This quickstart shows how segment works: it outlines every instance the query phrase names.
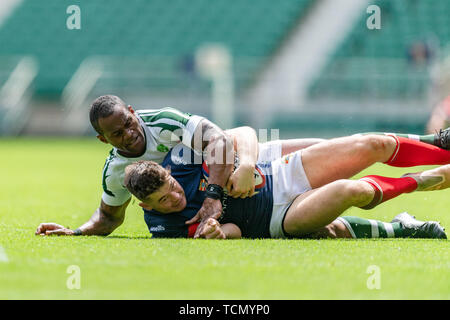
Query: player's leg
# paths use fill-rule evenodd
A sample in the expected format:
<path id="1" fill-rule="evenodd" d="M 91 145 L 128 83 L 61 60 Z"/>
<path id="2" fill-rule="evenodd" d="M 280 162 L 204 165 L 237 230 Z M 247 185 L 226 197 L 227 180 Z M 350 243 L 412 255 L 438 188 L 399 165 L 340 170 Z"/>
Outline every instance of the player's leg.
<path id="1" fill-rule="evenodd" d="M 437 221 L 421 221 L 417 220 L 406 212 L 403 212 L 395 217 L 390 223 L 388 223 L 376 220 L 347 216 L 337 218 L 337 221 L 345 225 L 346 229 L 351 233 L 352 238 L 429 238 L 446 239 L 445 229 Z"/>
<path id="2" fill-rule="evenodd" d="M 301 150 L 316 144 L 327 141 L 326 139 L 312 138 L 306 138 L 304 139 L 290 139 L 280 140 L 281 145 L 282 149 L 282 156 L 292 153 L 296 151 Z"/>
<path id="3" fill-rule="evenodd" d="M 333 221 L 329 224 L 315 231 L 304 236 L 303 238 L 308 239 L 320 239 L 329 238 L 333 239 L 340 238 L 353 238 L 350 227 L 349 229 L 342 221 L 339 221 L 340 217 Z"/>
<path id="4" fill-rule="evenodd" d="M 406 138 L 418 141 L 439 147 L 445 149 L 450 149 L 450 136 L 449 138 L 450 131 L 450 127 L 445 129 L 437 129 L 435 133 L 424 135 L 411 134 L 395 133 L 373 132 L 363 133 L 363 135 L 375 134 L 378 135 L 393 135 L 399 137 Z"/>
<path id="5" fill-rule="evenodd" d="M 424 191 L 445 189 L 450 187 L 450 165 L 446 165 L 441 167 L 426 171 L 409 175 L 399 178 L 393 178 L 377 176 L 370 176 L 364 177 L 359 180 L 341 180 L 335 181 L 324 186 L 307 192 L 297 197 L 287 211 L 284 218 L 283 227 L 287 234 L 293 236 L 302 236 L 316 231 L 322 227 L 328 225 L 346 210 L 353 206 L 368 209 L 372 208 L 379 204 L 395 197 L 401 194 L 416 191 Z"/>
<path id="6" fill-rule="evenodd" d="M 277 140 L 261 143 L 259 144 L 258 157 L 258 163 L 266 162 L 270 162 L 280 158 L 285 155 L 301 150 L 316 144 L 326 141 L 325 139 L 313 138 L 307 138 L 303 139 L 291 139 Z"/>
<path id="7" fill-rule="evenodd" d="M 272 141 L 260 144 L 263 146 L 259 152 L 270 154 L 270 157 L 262 157 L 262 159 L 271 159 L 267 161 L 271 161 L 286 155 L 318 144 L 330 140 L 317 138 L 306 138 L 302 139 L 288 139 Z M 373 135 L 384 136 L 391 135 L 436 146 L 445 149 L 450 149 L 450 127 L 434 134 L 426 135 L 405 134 L 399 133 L 384 133 L 380 132 L 364 133 L 360 135 Z M 367 144 L 368 147 L 377 146 L 378 142 L 374 141 L 375 145 Z"/>
<path id="8" fill-rule="evenodd" d="M 340 238 L 353 238 L 357 239 L 364 238 L 399 238 L 406 237 L 407 232 L 403 231 L 405 230 L 399 222 L 394 222 L 388 223 L 376 220 L 350 216 L 343 217 L 339 217 L 326 226 L 321 228 L 314 232 L 306 235 L 304 238 L 317 239 L 329 238 L 333 239 Z"/>
<path id="9" fill-rule="evenodd" d="M 361 218 L 360 217 L 348 216 L 339 217 L 328 225 L 312 233 L 305 236 L 305 238 L 313 239 L 332 238 L 330 239 L 341 238 L 352 238 L 356 239 L 379 238 L 431 238 L 446 239 L 445 229 L 437 221 L 421 221 L 417 220 L 412 216 L 404 212 L 395 217 L 390 223 L 377 220 Z"/>
<path id="10" fill-rule="evenodd" d="M 371 175 L 360 178 L 360 181 L 364 181 L 370 184 L 374 190 L 375 194 L 371 202 L 367 205 L 360 208 L 367 209 L 371 209 L 381 203 L 391 199 L 403 193 L 407 193 L 415 191 L 429 191 L 446 189 L 450 187 L 450 165 L 443 166 L 421 172 L 407 174 L 399 178 L 394 178 Z"/>
<path id="11" fill-rule="evenodd" d="M 390 136 L 378 135 L 354 135 L 352 136 L 332 139 L 309 147 L 301 152 L 302 163 L 307 177 L 313 189 L 327 184 L 333 181 L 341 179 L 348 179 L 361 171 L 377 162 L 383 162 L 388 161 L 396 148 L 396 142 L 394 138 Z"/>
<path id="12" fill-rule="evenodd" d="M 297 197 L 290 206 L 286 212 L 283 223 L 283 228 L 286 234 L 292 236 L 303 236 L 316 231 L 324 226 L 326 226 L 332 222 L 346 210 L 352 206 L 361 207 L 368 205 L 373 199 L 375 195 L 375 190 L 366 181 L 350 180 L 338 180 L 316 189 L 307 192 Z"/>
<path id="13" fill-rule="evenodd" d="M 409 134 L 399 133 L 370 132 L 366 133 L 362 133 L 362 135 L 393 135 L 398 137 L 407 138 L 413 140 L 418 141 L 446 149 L 450 149 L 450 128 L 440 130 L 435 133 L 426 135 Z M 281 155 L 283 156 L 296 151 L 301 150 L 321 142 L 327 141 L 329 139 L 311 138 L 305 138 L 301 139 L 290 139 L 278 140 L 281 145 Z"/>
<path id="14" fill-rule="evenodd" d="M 382 162 L 392 166 L 403 167 L 422 165 L 443 164 L 450 163 L 450 151 L 424 143 L 410 139 L 388 135 L 354 135 L 354 136 L 332 139 L 312 146 L 302 151 L 302 163 L 306 174 L 312 188 L 316 188 L 339 179 L 347 179 L 358 173 L 364 169 L 377 162 Z"/>

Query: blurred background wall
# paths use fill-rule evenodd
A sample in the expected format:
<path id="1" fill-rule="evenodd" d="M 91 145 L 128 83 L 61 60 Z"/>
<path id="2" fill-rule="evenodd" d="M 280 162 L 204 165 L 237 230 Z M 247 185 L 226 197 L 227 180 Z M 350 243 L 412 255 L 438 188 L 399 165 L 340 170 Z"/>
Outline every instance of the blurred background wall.
<path id="1" fill-rule="evenodd" d="M 89 104 L 99 95 L 115 94 L 137 109 L 170 107 L 207 117 L 225 128 L 246 124 L 258 129 L 279 129 L 280 137 L 327 137 L 370 131 L 405 131 L 419 133 L 436 129 L 426 127 L 431 114 L 439 105 L 441 118 L 448 117 L 445 97 L 450 94 L 450 1 L 443 0 L 188 0 L 0 0 L 0 131 L 2 135 L 92 135 L 88 117 Z M 379 28 L 369 28 L 374 19 L 373 4 L 379 8 Z"/>

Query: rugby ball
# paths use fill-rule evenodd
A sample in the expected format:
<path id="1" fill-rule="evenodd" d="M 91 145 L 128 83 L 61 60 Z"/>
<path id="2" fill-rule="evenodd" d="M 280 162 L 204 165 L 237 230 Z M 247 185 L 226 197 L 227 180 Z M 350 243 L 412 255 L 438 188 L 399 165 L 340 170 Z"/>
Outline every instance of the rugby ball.
<path id="1" fill-rule="evenodd" d="M 266 182 L 266 180 L 265 176 L 262 172 L 258 166 L 256 166 L 254 172 L 255 184 L 254 182 L 255 188 L 255 189 L 259 189 L 263 188 Z M 207 162 L 203 162 L 202 167 L 202 172 L 204 177 L 206 181 L 208 181 L 209 173 L 209 169 L 206 163 Z M 234 170 L 239 166 L 235 166 Z"/>

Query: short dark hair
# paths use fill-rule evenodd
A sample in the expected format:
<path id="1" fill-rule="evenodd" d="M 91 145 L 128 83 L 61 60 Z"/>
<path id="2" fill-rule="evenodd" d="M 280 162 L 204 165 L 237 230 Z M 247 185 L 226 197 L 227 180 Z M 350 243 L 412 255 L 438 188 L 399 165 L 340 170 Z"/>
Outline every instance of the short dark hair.
<path id="1" fill-rule="evenodd" d="M 125 170 L 125 175 L 124 184 L 129 191 L 140 200 L 143 201 L 150 195 L 155 192 L 163 186 L 167 178 L 170 173 L 156 162 L 150 161 L 138 161 L 127 166 Z"/>
<path id="2" fill-rule="evenodd" d="M 98 134 L 103 134 L 103 130 L 100 127 L 98 122 L 100 118 L 105 118 L 110 116 L 114 111 L 117 106 L 124 107 L 126 108 L 126 104 L 118 97 L 113 95 L 105 95 L 99 97 L 93 101 L 91 105 L 90 112 L 89 117 L 90 115 L 90 121 L 92 126 Z"/>

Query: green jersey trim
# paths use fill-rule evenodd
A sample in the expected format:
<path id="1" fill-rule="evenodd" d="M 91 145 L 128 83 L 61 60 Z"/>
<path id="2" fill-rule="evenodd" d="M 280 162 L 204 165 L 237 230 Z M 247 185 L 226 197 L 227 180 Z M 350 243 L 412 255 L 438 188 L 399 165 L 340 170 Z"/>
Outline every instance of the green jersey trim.
<path id="1" fill-rule="evenodd" d="M 113 160 L 115 157 L 114 153 L 114 149 L 112 149 L 108 158 L 106 159 L 103 171 L 102 178 L 102 184 L 104 192 L 108 195 L 112 197 L 116 197 L 115 196 L 110 190 L 107 189 L 106 179 L 111 175 L 106 175 L 107 172 L 110 164 Z"/>
<path id="2" fill-rule="evenodd" d="M 186 126 L 190 118 L 191 114 L 181 112 L 175 109 L 171 108 L 162 108 L 159 112 L 155 113 L 151 112 L 152 113 L 141 113 L 140 115 L 143 120 L 147 125 L 156 126 L 160 127 L 166 130 L 174 131 L 182 127 Z M 166 123 L 164 127 L 162 127 L 163 121 L 166 119 L 173 123 L 173 121 L 180 123 L 183 126 L 171 125 Z"/>

